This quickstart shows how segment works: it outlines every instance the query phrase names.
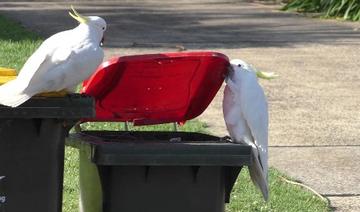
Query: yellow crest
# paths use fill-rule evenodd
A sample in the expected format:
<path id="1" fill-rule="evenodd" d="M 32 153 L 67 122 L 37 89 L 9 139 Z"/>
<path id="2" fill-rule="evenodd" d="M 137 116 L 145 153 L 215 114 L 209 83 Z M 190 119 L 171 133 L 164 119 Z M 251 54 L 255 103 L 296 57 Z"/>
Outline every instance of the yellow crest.
<path id="1" fill-rule="evenodd" d="M 73 12 L 74 13 L 70 12 L 69 11 L 69 15 L 79 22 L 80 23 L 84 23 L 85 25 L 88 21 L 88 18 L 80 14 L 76 11 L 72 5 L 71 4 L 71 8 Z"/>
<path id="2" fill-rule="evenodd" d="M 278 75 L 276 75 L 276 74 L 272 72 L 268 72 L 256 71 L 256 75 L 258 78 L 267 79 L 265 80 L 270 80 L 278 77 Z"/>

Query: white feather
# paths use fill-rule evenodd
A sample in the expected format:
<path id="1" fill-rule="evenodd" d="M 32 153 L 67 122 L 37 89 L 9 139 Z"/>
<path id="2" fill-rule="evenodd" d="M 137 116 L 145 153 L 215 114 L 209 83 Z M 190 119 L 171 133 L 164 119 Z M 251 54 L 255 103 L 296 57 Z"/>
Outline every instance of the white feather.
<path id="1" fill-rule="evenodd" d="M 39 93 L 73 89 L 78 84 L 90 76 L 96 69 L 103 59 L 104 55 L 103 51 L 100 47 L 100 43 L 106 28 L 106 23 L 102 18 L 94 16 L 88 16 L 89 21 L 86 24 L 82 23 L 76 28 L 58 33 L 45 40 L 37 50 L 28 59 L 21 70 L 17 79 L 4 85 L 0 86 L 0 104 L 15 107 L 26 101 L 34 95 Z"/>
<path id="2" fill-rule="evenodd" d="M 261 191 L 265 200 L 268 199 L 268 147 L 268 114 L 267 101 L 263 91 L 257 80 L 256 73 L 251 66 L 240 60 L 231 60 L 232 70 L 226 80 L 227 84 L 224 91 L 223 108 L 224 118 L 227 129 L 234 142 L 246 144 L 252 146 L 253 157 L 252 158 L 252 165 L 248 168 L 253 182 Z"/>

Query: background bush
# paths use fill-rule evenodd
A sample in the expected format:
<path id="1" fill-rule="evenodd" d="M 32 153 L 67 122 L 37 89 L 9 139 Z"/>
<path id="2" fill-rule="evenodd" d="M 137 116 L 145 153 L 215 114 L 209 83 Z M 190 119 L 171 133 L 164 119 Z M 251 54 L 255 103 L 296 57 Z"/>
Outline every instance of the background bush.
<path id="1" fill-rule="evenodd" d="M 324 17 L 340 17 L 346 20 L 356 21 L 360 20 L 360 0 L 292 0 L 283 7 L 283 10 L 303 12 L 311 12 L 322 13 Z"/>

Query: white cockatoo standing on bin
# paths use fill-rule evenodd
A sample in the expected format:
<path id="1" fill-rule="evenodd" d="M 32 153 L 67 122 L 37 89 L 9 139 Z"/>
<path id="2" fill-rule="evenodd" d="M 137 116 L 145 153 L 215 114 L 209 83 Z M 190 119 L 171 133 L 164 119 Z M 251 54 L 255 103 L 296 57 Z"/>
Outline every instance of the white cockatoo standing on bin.
<path id="1" fill-rule="evenodd" d="M 258 83 L 257 77 L 268 79 L 275 77 L 272 73 L 267 73 L 254 70 L 249 64 L 239 59 L 230 60 L 230 70 L 226 80 L 226 86 L 224 91 L 223 106 L 223 113 L 227 129 L 233 142 L 245 144 L 251 146 L 253 155 L 252 160 L 252 164 L 249 168 L 250 175 L 253 182 L 261 191 L 265 200 L 268 200 L 268 195 L 269 191 L 268 184 L 268 107 L 266 97 L 261 86 Z"/>
<path id="2" fill-rule="evenodd" d="M 76 12 L 72 6 L 73 13 L 69 12 L 70 15 L 80 23 L 76 28 L 58 33 L 45 40 L 41 45 L 31 56 L 25 63 L 16 79 L 8 82 L 0 87 L 0 104 L 15 107 L 23 103 L 35 95 L 40 93 L 61 91 L 74 92 L 77 85 L 92 74 L 103 60 L 104 56 L 104 52 L 100 46 L 103 40 L 103 36 L 106 29 L 106 21 L 100 17 L 94 16 L 83 16 Z"/>

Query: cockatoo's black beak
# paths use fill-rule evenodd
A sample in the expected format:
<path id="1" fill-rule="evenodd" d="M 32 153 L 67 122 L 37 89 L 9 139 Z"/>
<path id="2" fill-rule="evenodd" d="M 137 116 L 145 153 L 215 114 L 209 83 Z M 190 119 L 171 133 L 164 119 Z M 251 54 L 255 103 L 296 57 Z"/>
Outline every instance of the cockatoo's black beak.
<path id="1" fill-rule="evenodd" d="M 233 67 L 230 65 L 229 65 L 227 74 L 226 74 L 223 76 L 225 80 L 226 83 L 228 79 L 233 77 L 234 71 Z"/>
<path id="2" fill-rule="evenodd" d="M 100 46 L 103 46 L 104 44 L 104 40 L 105 40 L 103 36 L 100 43 Z"/>

